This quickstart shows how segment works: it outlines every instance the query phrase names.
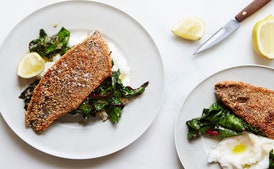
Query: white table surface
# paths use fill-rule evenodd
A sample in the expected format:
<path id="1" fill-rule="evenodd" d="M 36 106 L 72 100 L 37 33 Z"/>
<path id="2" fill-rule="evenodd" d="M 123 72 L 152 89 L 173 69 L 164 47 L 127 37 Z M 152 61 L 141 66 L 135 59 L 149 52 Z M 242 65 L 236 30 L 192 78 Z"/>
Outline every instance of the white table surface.
<path id="1" fill-rule="evenodd" d="M 164 64 L 165 72 L 165 91 L 164 100 L 158 115 L 155 120 L 146 132 L 137 140 L 125 148 L 113 154 L 101 158 L 86 160 L 71 160 L 54 157 L 36 150 L 16 136 L 0 115 L 0 168 L 5 169 L 10 169 L 17 168 L 24 169 L 37 168 L 41 169 L 56 168 L 96 168 L 100 169 L 117 168 L 146 169 L 170 169 L 183 168 L 177 156 L 174 139 L 174 133 L 175 123 L 183 102 L 194 87 L 201 81 L 212 74 L 225 68 L 246 64 L 259 64 L 274 67 L 274 61 L 267 60 L 259 56 L 253 51 L 251 41 L 251 31 L 253 26 L 256 21 L 265 17 L 270 14 L 274 14 L 274 4 L 272 2 L 242 23 L 241 28 L 224 42 L 215 48 L 199 56 L 193 56 L 192 54 L 197 47 L 208 37 L 224 24 L 246 5 L 252 0 L 232 0 L 228 1 L 224 0 L 116 0 L 101 0 L 100 2 L 108 4 L 122 10 L 137 20 L 151 35 L 159 49 Z M 46 6 L 58 2 L 62 0 L 14 0 L 2 1 L 0 7 L 0 18 L 1 22 L 0 35 L 0 43 L 1 45 L 9 32 L 23 19 L 36 10 Z M 177 21 L 186 16 L 192 16 L 199 17 L 204 20 L 206 27 L 206 31 L 201 41 L 193 42 L 186 41 L 175 37 L 169 30 Z M 2 62 L 6 56 L 0 56 Z"/>

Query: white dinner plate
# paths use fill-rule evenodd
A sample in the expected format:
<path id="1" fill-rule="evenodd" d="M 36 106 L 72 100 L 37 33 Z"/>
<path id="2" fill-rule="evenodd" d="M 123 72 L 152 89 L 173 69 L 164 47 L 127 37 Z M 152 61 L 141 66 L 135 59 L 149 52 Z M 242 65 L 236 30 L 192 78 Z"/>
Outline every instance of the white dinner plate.
<path id="1" fill-rule="evenodd" d="M 185 169 L 198 169 L 202 168 L 219 169 L 220 167 L 216 164 L 209 164 L 207 161 L 207 155 L 210 150 L 213 146 L 217 144 L 218 140 L 213 140 L 212 138 L 202 137 L 197 139 L 190 142 L 188 141 L 187 136 L 188 129 L 185 121 L 201 116 L 203 108 L 209 108 L 211 104 L 216 102 L 214 91 L 214 85 L 218 82 L 226 80 L 242 81 L 244 82 L 274 90 L 274 81 L 273 79 L 274 69 L 267 67 L 255 65 L 244 65 L 226 69 L 216 73 L 202 81 L 199 85 L 195 87 L 186 100 L 179 114 L 176 122 L 175 131 L 175 141 L 177 153 L 181 162 Z"/>
<path id="2" fill-rule="evenodd" d="M 43 152 L 59 157 L 73 159 L 85 159 L 101 157 L 115 152 L 124 148 L 133 142 L 145 132 L 158 114 L 163 99 L 164 81 L 164 73 L 162 61 L 158 50 L 153 40 L 143 27 L 131 17 L 118 9 L 101 3 L 85 1 L 69 1 L 51 5 L 41 9 L 31 14 L 22 21 L 12 30 L 3 43 L 0 52 L 1 61 L 0 66 L 1 80 L 0 87 L 1 91 L 0 98 L 0 111 L 4 119 L 11 129 L 22 139 L 30 145 Z M 131 102 L 123 109 L 123 113 L 119 123 L 115 126 L 109 121 L 104 122 L 100 121 L 92 121 L 88 125 L 84 126 L 74 123 L 59 121 L 53 124 L 47 131 L 40 135 L 35 134 L 30 127 L 26 129 L 23 105 L 23 101 L 18 98 L 21 92 L 27 85 L 27 81 L 19 78 L 16 73 L 18 64 L 24 55 L 28 50 L 28 43 L 39 36 L 39 30 L 42 28 L 50 35 L 56 34 L 62 26 L 74 33 L 85 32 L 90 32 L 93 30 L 98 30 L 121 51 L 131 69 L 131 86 L 136 87 L 140 86 L 144 82 L 149 81 L 149 85 L 143 94 Z"/>

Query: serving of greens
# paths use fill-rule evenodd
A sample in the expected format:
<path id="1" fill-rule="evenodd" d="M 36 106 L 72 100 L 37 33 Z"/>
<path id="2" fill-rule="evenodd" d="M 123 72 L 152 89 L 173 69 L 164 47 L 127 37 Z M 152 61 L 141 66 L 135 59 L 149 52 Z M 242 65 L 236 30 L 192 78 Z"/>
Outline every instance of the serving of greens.
<path id="1" fill-rule="evenodd" d="M 139 87 L 135 89 L 129 86 L 124 86 L 120 78 L 120 71 L 119 69 L 116 71 L 112 71 L 112 76 L 106 79 L 82 102 L 78 108 L 69 113 L 73 115 L 78 114 L 82 115 L 83 119 L 81 123 L 85 122 L 91 117 L 100 116 L 104 111 L 107 115 L 107 119 L 114 123 L 118 123 L 121 116 L 124 106 L 132 99 L 138 96 L 144 92 L 149 83 L 148 81 L 144 83 Z M 47 34 L 42 28 L 40 31 L 39 38 L 32 40 L 29 44 L 29 51 L 39 53 L 46 61 L 51 59 L 58 54 L 63 55 L 69 48 L 68 43 L 70 36 L 70 32 L 62 27 L 56 36 L 51 37 L 47 36 Z M 35 88 L 38 84 L 40 79 L 38 79 L 26 87 L 21 93 L 19 98 L 24 100 L 24 109 L 27 109 L 28 105 L 30 102 L 33 92 Z"/>
<path id="2" fill-rule="evenodd" d="M 120 74 L 120 73 L 119 69 L 118 71 L 114 71 L 112 72 L 112 76 L 106 79 L 87 97 L 77 109 L 71 112 L 73 114 L 82 114 L 84 119 L 87 119 L 92 116 L 96 116 L 99 112 L 105 111 L 107 114 L 109 119 L 114 123 L 118 123 L 122 113 L 122 110 L 127 102 L 132 98 L 136 97 L 144 92 L 149 83 L 148 81 L 144 83 L 139 87 L 135 89 L 134 89 L 129 86 L 124 86 L 122 82 L 119 78 Z"/>
<path id="3" fill-rule="evenodd" d="M 32 40 L 29 44 L 29 51 L 32 52 L 36 52 L 42 57 L 46 60 L 50 60 L 59 53 L 62 56 L 66 51 L 70 49 L 70 48 L 68 45 L 68 44 L 70 37 L 70 32 L 66 29 L 63 26 L 56 35 L 51 37 L 47 35 L 47 34 L 44 29 L 40 29 L 39 36 L 39 38 Z"/>
<path id="4" fill-rule="evenodd" d="M 210 108 L 204 108 L 200 117 L 194 118 L 190 120 L 186 121 L 186 123 L 188 127 L 188 134 L 187 136 L 189 140 L 192 140 L 199 137 L 199 136 L 207 134 L 208 135 L 217 135 L 223 137 L 221 138 L 233 137 L 231 136 L 241 135 L 243 131 L 248 131 L 258 135 L 263 135 L 260 131 L 256 129 L 252 126 L 241 119 L 234 114 L 228 109 L 224 106 L 219 103 L 215 103 L 210 106 Z"/>

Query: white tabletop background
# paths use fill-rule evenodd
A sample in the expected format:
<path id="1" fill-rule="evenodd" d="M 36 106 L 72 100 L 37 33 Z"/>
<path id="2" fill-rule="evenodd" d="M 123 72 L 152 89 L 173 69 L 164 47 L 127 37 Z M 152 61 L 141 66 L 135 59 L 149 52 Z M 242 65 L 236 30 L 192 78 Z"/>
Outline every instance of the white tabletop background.
<path id="1" fill-rule="evenodd" d="M 165 93 L 163 103 L 158 115 L 155 120 L 144 134 L 134 142 L 125 148 L 117 152 L 107 156 L 95 159 L 85 160 L 72 160 L 64 159 L 52 156 L 39 151 L 33 148 L 20 139 L 8 126 L 0 115 L 0 169 L 11 169 L 15 168 L 26 169 L 37 168 L 35 169 L 62 168 L 90 168 L 107 169 L 111 168 L 152 169 L 179 169 L 184 168 L 177 156 L 174 139 L 174 130 L 176 120 L 184 101 L 193 88 L 201 81 L 214 73 L 226 68 L 239 65 L 250 64 L 256 64 L 274 67 L 274 61 L 264 59 L 256 54 L 253 50 L 251 42 L 251 30 L 256 21 L 265 17 L 270 14 L 274 15 L 274 4 L 271 2 L 261 10 L 243 22 L 241 28 L 224 42 L 213 49 L 199 56 L 191 55 L 200 44 L 219 28 L 232 18 L 246 5 L 252 1 L 250 0 L 168 0 L 101 0 L 100 2 L 113 6 L 127 13 L 135 19 L 147 30 L 154 40 L 160 52 L 164 64 L 165 74 Z M 61 2 L 61 0 L 11 0 L 7 1 L 1 0 L 0 11 L 1 28 L 0 29 L 0 44 L 2 44 L 10 31 L 23 19 L 35 11 L 41 8 L 54 3 Z M 203 37 L 200 41 L 192 42 L 186 41 L 175 37 L 170 30 L 173 25 L 179 20 L 187 16 L 192 16 L 201 18 L 205 22 L 206 30 Z M 3 62 L 7 56 L 0 56 L 1 62 Z"/>

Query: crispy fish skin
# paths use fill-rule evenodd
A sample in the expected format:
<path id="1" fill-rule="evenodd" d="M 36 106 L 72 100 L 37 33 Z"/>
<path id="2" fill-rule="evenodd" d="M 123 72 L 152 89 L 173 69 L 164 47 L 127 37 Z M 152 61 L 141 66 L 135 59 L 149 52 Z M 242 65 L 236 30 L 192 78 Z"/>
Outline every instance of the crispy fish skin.
<path id="1" fill-rule="evenodd" d="M 73 47 L 62 56 L 45 74 L 41 79 L 39 83 L 34 90 L 30 103 L 25 114 L 25 123 L 27 127 L 31 127 L 35 132 L 40 133 L 45 130 L 59 117 L 77 108 L 88 95 L 97 87 L 101 84 L 103 80 L 112 75 L 112 67 L 110 55 L 110 51 L 102 35 L 97 31 L 96 31 L 81 43 Z"/>
<path id="2" fill-rule="evenodd" d="M 259 130 L 269 138 L 274 139 L 274 91 L 261 87 L 251 85 L 243 82 L 227 81 L 216 83 L 215 88 L 215 93 L 218 99 L 231 109 L 234 113 L 247 122 Z"/>

